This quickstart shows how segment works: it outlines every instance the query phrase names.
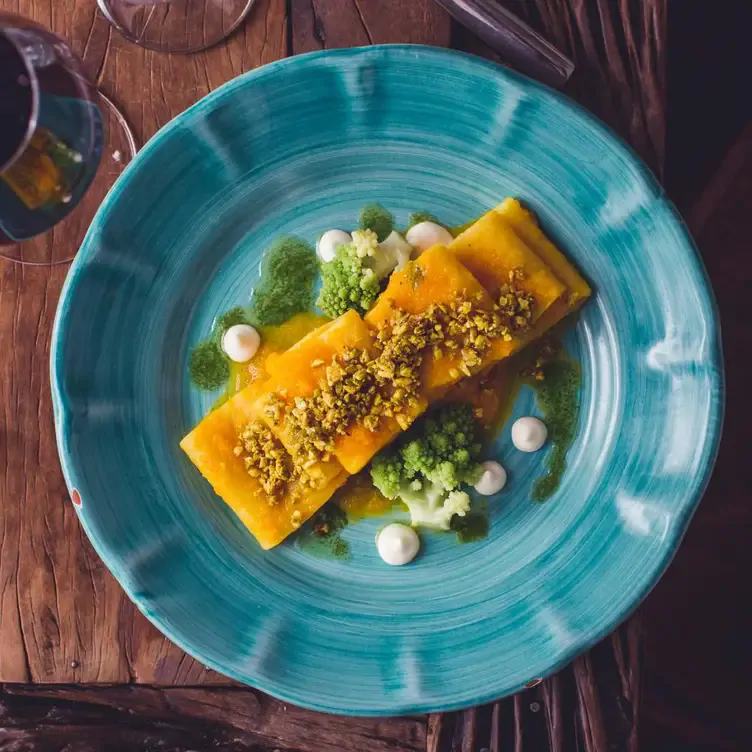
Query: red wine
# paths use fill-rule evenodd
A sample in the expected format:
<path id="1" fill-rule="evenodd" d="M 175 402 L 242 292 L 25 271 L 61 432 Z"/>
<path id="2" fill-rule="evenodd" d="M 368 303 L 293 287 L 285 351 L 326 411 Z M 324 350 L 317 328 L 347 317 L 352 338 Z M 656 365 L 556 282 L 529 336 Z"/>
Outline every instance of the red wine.
<path id="1" fill-rule="evenodd" d="M 34 115 L 34 97 L 30 82 L 29 71 L 24 60 L 15 46 L 4 35 L 0 34 L 0 173 L 17 154 L 33 131 L 32 122 Z"/>

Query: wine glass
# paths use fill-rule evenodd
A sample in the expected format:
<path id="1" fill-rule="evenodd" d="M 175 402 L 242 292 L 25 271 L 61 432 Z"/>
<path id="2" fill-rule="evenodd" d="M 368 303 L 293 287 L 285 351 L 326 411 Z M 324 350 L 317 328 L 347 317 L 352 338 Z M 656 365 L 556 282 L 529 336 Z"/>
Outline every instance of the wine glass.
<path id="1" fill-rule="evenodd" d="M 65 263 L 74 256 L 100 203 L 124 167 L 137 151 L 135 139 L 122 114 L 108 98 L 98 92 L 65 42 L 44 27 L 17 15 L 0 11 L 0 257 L 23 264 L 46 265 Z"/>
<path id="2" fill-rule="evenodd" d="M 97 0 L 101 11 L 112 25 L 129 41 L 154 50 L 171 53 L 192 53 L 211 47 L 230 35 L 242 22 L 256 0 Z"/>

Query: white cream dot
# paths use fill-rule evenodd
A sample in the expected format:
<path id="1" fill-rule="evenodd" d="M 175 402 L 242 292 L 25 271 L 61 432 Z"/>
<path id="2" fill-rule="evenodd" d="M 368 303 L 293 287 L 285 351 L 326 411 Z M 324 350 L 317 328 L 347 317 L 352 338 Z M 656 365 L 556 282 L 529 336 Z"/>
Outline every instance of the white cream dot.
<path id="1" fill-rule="evenodd" d="M 513 425 L 511 431 L 512 442 L 517 449 L 524 452 L 534 452 L 538 450 L 545 444 L 547 437 L 547 427 L 540 419 L 528 416 L 518 419 Z"/>
<path id="2" fill-rule="evenodd" d="M 400 566 L 411 562 L 416 556 L 420 548 L 420 540 L 414 529 L 401 523 L 392 523 L 384 528 L 379 534 L 376 541 L 379 554 L 383 561 L 393 566 Z"/>
<path id="3" fill-rule="evenodd" d="M 415 251 L 414 255 L 418 255 L 424 251 L 438 244 L 445 245 L 449 245 L 453 240 L 452 235 L 442 226 L 430 221 L 418 223 L 409 229 L 406 234 L 406 239 L 409 244 L 414 247 Z"/>
<path id="4" fill-rule="evenodd" d="M 481 464 L 481 474 L 474 487 L 477 493 L 488 496 L 495 494 L 502 490 L 506 484 L 507 478 L 507 474 L 505 470 L 498 462 L 492 461 L 486 461 Z"/>
<path id="5" fill-rule="evenodd" d="M 261 339 L 259 334 L 255 328 L 246 324 L 238 324 L 228 328 L 222 339 L 222 345 L 223 349 L 229 358 L 235 362 L 244 363 L 250 360 L 256 353 L 260 345 Z"/>
<path id="6" fill-rule="evenodd" d="M 331 262 L 335 256 L 336 248 L 340 246 L 351 242 L 352 238 L 350 234 L 344 231 L 337 229 L 332 229 L 325 232 L 319 239 L 317 243 L 317 254 L 321 260 L 326 263 Z"/>

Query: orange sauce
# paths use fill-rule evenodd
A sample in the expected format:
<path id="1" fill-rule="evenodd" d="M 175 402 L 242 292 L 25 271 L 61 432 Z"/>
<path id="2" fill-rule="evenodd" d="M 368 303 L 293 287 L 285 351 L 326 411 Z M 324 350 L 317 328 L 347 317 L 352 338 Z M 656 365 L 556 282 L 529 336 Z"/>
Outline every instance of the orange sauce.
<path id="1" fill-rule="evenodd" d="M 476 416 L 484 430 L 488 441 L 493 441 L 510 415 L 522 382 L 519 373 L 520 365 L 516 358 L 511 358 L 498 364 L 486 372 L 464 380 L 451 389 L 445 396 L 444 400 L 470 403 L 476 410 Z"/>
<path id="2" fill-rule="evenodd" d="M 346 513 L 350 523 L 369 517 L 380 517 L 388 515 L 393 509 L 397 505 L 395 501 L 385 498 L 372 484 L 367 470 L 351 477 L 337 495 L 336 499 L 338 504 Z"/>

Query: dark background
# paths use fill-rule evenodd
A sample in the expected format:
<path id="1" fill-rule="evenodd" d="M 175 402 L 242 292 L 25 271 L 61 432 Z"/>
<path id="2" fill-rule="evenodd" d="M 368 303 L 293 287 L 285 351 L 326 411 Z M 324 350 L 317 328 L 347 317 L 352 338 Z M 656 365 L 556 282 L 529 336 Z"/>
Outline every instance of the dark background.
<path id="1" fill-rule="evenodd" d="M 752 496 L 746 425 L 752 417 L 749 378 L 743 371 L 749 364 L 752 319 L 745 303 L 752 293 L 752 45 L 749 34 L 752 27 L 752 4 L 738 0 L 672 0 L 669 28 L 669 96 L 665 185 L 692 228 L 711 277 L 720 308 L 727 382 L 726 415 L 720 455 L 708 491 L 670 568 L 645 604 L 645 657 L 643 673 L 642 748 L 647 751 L 752 750 L 752 590 Z M 723 190 L 720 207 L 710 219 L 698 198 L 704 190 L 706 196 Z"/>

